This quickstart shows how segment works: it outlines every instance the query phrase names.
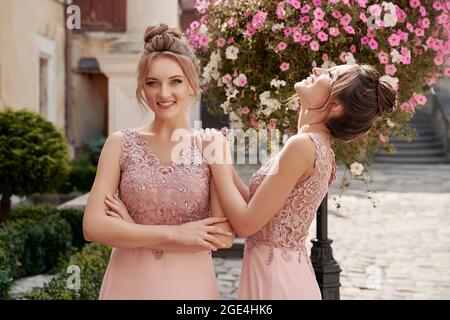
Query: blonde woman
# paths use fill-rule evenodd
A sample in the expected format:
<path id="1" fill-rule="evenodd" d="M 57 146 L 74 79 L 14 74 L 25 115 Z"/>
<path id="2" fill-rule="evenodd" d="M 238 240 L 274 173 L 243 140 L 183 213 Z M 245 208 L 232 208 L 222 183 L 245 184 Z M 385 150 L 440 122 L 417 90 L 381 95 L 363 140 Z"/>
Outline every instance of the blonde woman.
<path id="1" fill-rule="evenodd" d="M 105 273 L 100 293 L 100 299 L 218 299 L 219 297 L 211 251 L 231 246 L 234 235 L 222 212 L 214 186 L 210 181 L 210 170 L 201 153 L 202 141 L 189 124 L 187 113 L 189 106 L 199 99 L 199 81 L 197 60 L 180 31 L 161 24 L 148 27 L 144 37 L 144 50 L 138 66 L 138 82 L 136 93 L 139 102 L 153 111 L 155 115 L 154 121 L 141 128 L 120 130 L 108 137 L 100 157 L 96 176 L 85 211 L 83 222 L 84 235 L 87 240 L 103 243 L 113 246 L 109 264 Z M 178 142 L 171 138 L 178 129 L 193 137 L 180 154 L 180 158 L 175 161 L 172 156 L 172 149 Z"/>

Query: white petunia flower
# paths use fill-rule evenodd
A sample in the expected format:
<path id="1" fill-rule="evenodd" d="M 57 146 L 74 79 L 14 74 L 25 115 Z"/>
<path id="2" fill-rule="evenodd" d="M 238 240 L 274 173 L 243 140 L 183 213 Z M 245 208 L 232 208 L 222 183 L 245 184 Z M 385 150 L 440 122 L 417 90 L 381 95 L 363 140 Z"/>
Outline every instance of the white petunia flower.
<path id="1" fill-rule="evenodd" d="M 238 87 L 245 87 L 247 83 L 247 78 L 245 74 L 240 73 L 233 81 L 233 84 Z"/>
<path id="2" fill-rule="evenodd" d="M 279 24 L 274 24 L 271 29 L 273 33 L 274 32 L 275 32 L 284 28 L 284 24 L 282 23 L 277 23 Z"/>
<path id="3" fill-rule="evenodd" d="M 396 12 L 396 5 L 391 2 L 384 2 L 383 1 L 382 6 L 385 12 L 389 11 L 389 13 L 385 13 L 383 20 L 384 22 L 384 26 L 387 27 L 392 27 L 396 25 L 398 20 L 398 18 Z"/>
<path id="4" fill-rule="evenodd" d="M 392 62 L 395 63 L 399 62 L 400 60 L 401 55 L 400 54 L 398 51 L 399 50 L 393 49 L 390 54 L 391 54 L 392 58 Z"/>
<path id="5" fill-rule="evenodd" d="M 388 117 L 387 121 L 387 125 L 391 128 L 393 128 L 395 125 L 394 121 L 393 123 Z"/>
<path id="6" fill-rule="evenodd" d="M 226 101 L 224 102 L 219 106 L 223 109 L 224 113 L 224 114 L 228 114 L 229 113 L 230 103 L 229 101 Z"/>
<path id="7" fill-rule="evenodd" d="M 357 162 L 355 162 L 351 164 L 350 170 L 353 176 L 360 176 L 362 173 L 364 169 L 364 167 L 361 163 Z"/>
<path id="8" fill-rule="evenodd" d="M 236 60 L 238 57 L 239 49 L 237 47 L 233 46 L 229 46 L 226 50 L 225 54 L 227 59 L 232 60 Z"/>
<path id="9" fill-rule="evenodd" d="M 199 28 L 199 32 L 206 35 L 208 32 L 208 28 L 205 24 L 201 24 L 201 26 Z"/>
<path id="10" fill-rule="evenodd" d="M 270 91 L 265 91 L 259 96 L 261 103 L 261 113 L 265 115 L 266 116 L 270 116 L 274 111 L 278 110 L 281 106 L 280 102 L 276 99 L 274 99 L 270 98 Z"/>
<path id="11" fill-rule="evenodd" d="M 225 91 L 227 97 L 227 101 L 230 101 L 232 99 L 236 99 L 236 95 L 240 92 L 231 85 L 228 85 Z"/>
<path id="12" fill-rule="evenodd" d="M 345 59 L 346 60 L 346 64 L 351 65 L 357 64 L 356 63 L 356 61 L 351 52 L 348 52 Z"/>
<path id="13" fill-rule="evenodd" d="M 272 79 L 272 81 L 270 83 L 271 86 L 277 88 L 278 90 L 281 86 L 285 86 L 286 84 L 287 83 L 283 80 Z"/>

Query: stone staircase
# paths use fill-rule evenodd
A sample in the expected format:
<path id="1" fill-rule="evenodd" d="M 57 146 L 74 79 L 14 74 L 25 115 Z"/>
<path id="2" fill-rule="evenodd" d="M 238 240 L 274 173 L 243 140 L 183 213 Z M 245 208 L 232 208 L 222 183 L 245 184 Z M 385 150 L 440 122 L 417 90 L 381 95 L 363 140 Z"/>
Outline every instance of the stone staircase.
<path id="1" fill-rule="evenodd" d="M 396 153 L 392 154 L 387 154 L 379 151 L 374 157 L 374 163 L 381 163 L 404 164 L 443 164 L 450 163 L 450 161 L 445 152 L 444 143 L 441 137 L 439 137 L 433 125 L 433 122 L 429 111 L 425 109 L 420 109 L 410 121 L 410 125 L 416 129 L 417 137 L 410 143 L 396 139 L 392 139 L 391 142 L 397 149 Z"/>

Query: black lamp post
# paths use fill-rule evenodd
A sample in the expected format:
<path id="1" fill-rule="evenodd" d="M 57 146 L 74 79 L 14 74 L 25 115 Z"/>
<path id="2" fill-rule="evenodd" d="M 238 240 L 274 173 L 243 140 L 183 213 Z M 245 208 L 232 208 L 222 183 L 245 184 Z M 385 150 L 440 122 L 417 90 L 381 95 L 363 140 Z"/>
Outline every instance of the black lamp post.
<path id="1" fill-rule="evenodd" d="M 319 286 L 321 290 L 323 300 L 340 300 L 339 286 L 340 288 L 339 275 L 341 271 L 342 271 L 336 261 L 333 257 L 331 244 L 332 240 L 327 238 L 327 199 L 328 195 L 326 195 L 318 209 L 317 215 L 316 238 L 311 240 L 313 246 L 311 249 L 311 260 Z"/>

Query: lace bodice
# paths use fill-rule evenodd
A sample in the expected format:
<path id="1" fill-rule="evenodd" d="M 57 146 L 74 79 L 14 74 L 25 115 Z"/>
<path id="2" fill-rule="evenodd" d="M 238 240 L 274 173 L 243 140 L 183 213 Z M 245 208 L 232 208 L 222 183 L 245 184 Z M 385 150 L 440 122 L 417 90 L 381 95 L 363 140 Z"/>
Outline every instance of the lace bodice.
<path id="1" fill-rule="evenodd" d="M 203 157 L 195 139 L 190 148 L 182 151 L 180 161 L 173 162 L 169 165 L 162 165 L 147 143 L 136 129 L 123 129 L 122 152 L 119 163 L 121 172 L 119 188 L 119 195 L 135 222 L 140 224 L 165 225 L 181 224 L 206 218 L 211 215 L 209 200 L 209 185 L 211 174 L 210 169 Z M 161 257 L 162 252 L 154 250 L 155 256 Z"/>
<path id="2" fill-rule="evenodd" d="M 283 208 L 260 230 L 246 239 L 246 248 L 250 250 L 257 245 L 265 245 L 270 247 L 270 254 L 266 262 L 268 265 L 273 261 L 273 248 L 279 248 L 283 258 L 287 261 L 292 261 L 293 250 L 298 253 L 298 260 L 300 263 L 302 255 L 307 257 L 305 242 L 308 235 L 308 230 L 310 225 L 321 202 L 325 196 L 329 187 L 335 178 L 335 168 L 334 152 L 323 143 L 319 134 L 315 133 L 310 133 L 310 137 L 314 141 L 315 147 L 315 167 L 312 174 L 305 180 L 297 183 L 290 194 Z M 264 179 L 278 155 L 275 155 L 254 174 L 250 180 L 249 187 L 249 195 L 251 199 Z"/>

